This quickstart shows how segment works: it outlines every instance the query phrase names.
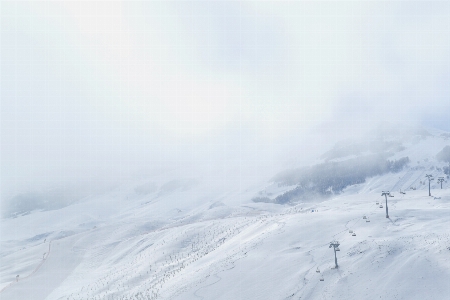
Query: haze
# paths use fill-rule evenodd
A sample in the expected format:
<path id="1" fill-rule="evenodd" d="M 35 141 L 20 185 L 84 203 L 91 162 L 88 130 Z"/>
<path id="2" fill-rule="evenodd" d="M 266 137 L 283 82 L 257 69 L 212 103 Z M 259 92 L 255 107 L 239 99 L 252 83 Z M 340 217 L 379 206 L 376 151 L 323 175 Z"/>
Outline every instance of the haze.
<path id="1" fill-rule="evenodd" d="M 94 190 L 164 170 L 181 169 L 179 176 L 193 176 L 202 170 L 209 174 L 234 166 L 234 172 L 225 176 L 239 180 L 244 176 L 257 178 L 268 176 L 292 163 L 305 164 L 322 153 L 318 150 L 342 137 L 359 136 L 377 124 L 387 122 L 417 124 L 449 130 L 450 30 L 450 3 L 444 2 L 152 2 L 2 2 L 0 6 L 1 32 L 1 191 L 2 202 L 22 193 L 65 187 Z"/>

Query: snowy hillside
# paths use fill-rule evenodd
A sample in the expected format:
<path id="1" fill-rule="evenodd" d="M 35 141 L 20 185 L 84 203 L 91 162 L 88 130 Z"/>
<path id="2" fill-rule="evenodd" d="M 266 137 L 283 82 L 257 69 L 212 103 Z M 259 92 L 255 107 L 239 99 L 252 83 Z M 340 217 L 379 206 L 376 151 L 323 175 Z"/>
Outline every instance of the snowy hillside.
<path id="1" fill-rule="evenodd" d="M 155 176 L 139 182 L 129 182 L 101 195 L 89 196 L 61 208 L 34 211 L 2 218 L 1 222 L 0 273 L 0 299 L 446 299 L 450 293 L 450 232 L 450 184 L 443 170 L 449 163 L 435 156 L 450 142 L 443 132 L 430 131 L 430 135 L 409 134 L 407 139 L 398 139 L 385 158 L 394 161 L 408 156 L 409 162 L 400 169 L 369 176 L 362 182 L 310 199 L 293 199 L 287 204 L 272 203 L 273 199 L 296 188 L 295 182 L 287 185 L 260 178 L 211 178 L 204 172 L 190 178 L 179 178 L 173 173 Z M 371 149 L 354 146 L 353 152 L 319 158 L 317 163 L 340 162 L 366 155 Z M 334 269 L 334 253 L 330 246 L 332 240 L 341 243 L 337 255 L 339 269 Z M 386 218 L 385 198 L 380 195 L 386 189 L 395 197 L 387 197 L 390 218 Z M 426 173 L 434 176 L 429 197 Z M 442 190 L 436 179 L 442 176 L 444 180 Z M 266 201 L 253 201 L 260 198 L 270 199 Z M 270 179 L 276 174 L 266 174 Z"/>

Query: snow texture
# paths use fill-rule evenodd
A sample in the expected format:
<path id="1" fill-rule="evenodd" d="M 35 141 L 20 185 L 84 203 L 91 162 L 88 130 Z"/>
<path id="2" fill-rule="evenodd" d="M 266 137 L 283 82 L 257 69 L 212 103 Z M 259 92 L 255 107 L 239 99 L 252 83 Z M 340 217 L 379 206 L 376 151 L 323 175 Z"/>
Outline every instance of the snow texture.
<path id="1" fill-rule="evenodd" d="M 197 178 L 150 177 L 146 182 L 129 183 L 100 197 L 89 197 L 63 208 L 35 211 L 25 215 L 1 219 L 0 278 L 0 299 L 299 299 L 447 299 L 450 294 L 450 191 L 446 180 L 442 190 L 436 181 L 431 183 L 432 197 L 428 197 L 428 184 L 424 175 L 443 176 L 442 167 L 447 163 L 436 160 L 436 154 L 448 143 L 443 137 L 434 134 L 406 144 L 389 159 L 409 157 L 410 163 L 398 173 L 388 173 L 367 178 L 364 183 L 349 186 L 343 192 L 318 201 L 311 200 L 284 205 L 251 201 L 259 195 L 276 197 L 293 186 L 280 186 L 271 182 L 228 184 Z M 333 240 L 339 241 L 338 269 L 334 269 L 334 252 L 328 247 Z M 381 196 L 381 190 L 390 190 L 394 197 L 388 197 L 389 219 L 385 215 L 385 198 Z"/>

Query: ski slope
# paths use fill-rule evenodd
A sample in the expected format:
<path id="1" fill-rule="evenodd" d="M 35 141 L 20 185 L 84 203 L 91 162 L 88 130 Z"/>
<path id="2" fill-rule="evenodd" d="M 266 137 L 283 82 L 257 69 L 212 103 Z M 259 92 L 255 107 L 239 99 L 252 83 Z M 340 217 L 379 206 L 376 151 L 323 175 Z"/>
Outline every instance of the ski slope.
<path id="1" fill-rule="evenodd" d="M 431 137 L 410 146 L 397 156 L 411 155 L 411 164 L 401 172 L 369 178 L 365 183 L 349 187 L 341 194 L 321 202 L 311 201 L 288 206 L 266 203 L 252 203 L 251 198 L 262 190 L 271 190 L 274 194 L 282 192 L 271 183 L 230 182 L 226 184 L 204 180 L 180 181 L 165 190 L 160 189 L 144 195 L 135 192 L 136 183 L 128 183 L 103 195 L 85 198 L 77 203 L 58 210 L 33 212 L 28 215 L 1 220 L 0 299 L 446 299 L 450 293 L 450 232 L 450 191 L 446 181 L 442 190 L 435 181 L 432 185 L 432 197 L 428 197 L 428 184 L 420 184 L 427 172 L 439 177 L 443 173 L 430 167 L 440 164 L 432 159 L 423 160 L 444 147 L 446 141 L 438 137 Z M 328 247 L 333 240 L 339 241 L 338 269 L 334 269 L 334 251 Z M 388 197 L 389 219 L 385 215 L 385 199 L 381 195 L 381 190 L 390 190 L 395 197 Z M 171 179 L 171 175 L 152 179 L 160 186 Z"/>

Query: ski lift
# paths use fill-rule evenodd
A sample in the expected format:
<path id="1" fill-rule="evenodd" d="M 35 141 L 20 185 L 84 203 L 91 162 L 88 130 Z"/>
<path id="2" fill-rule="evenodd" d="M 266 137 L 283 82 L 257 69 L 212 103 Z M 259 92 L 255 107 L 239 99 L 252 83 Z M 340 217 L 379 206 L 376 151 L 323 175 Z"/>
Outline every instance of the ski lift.
<path id="1" fill-rule="evenodd" d="M 370 222 L 370 220 L 368 219 L 366 219 L 366 222 Z"/>
<path id="2" fill-rule="evenodd" d="M 379 208 L 383 208 L 383 207 L 382 203 L 379 207 Z"/>
<path id="3" fill-rule="evenodd" d="M 320 278 L 320 281 L 324 281 L 324 279 L 323 274 Z"/>
<path id="4" fill-rule="evenodd" d="M 367 218 L 364 214 L 363 219 L 367 219 Z"/>
<path id="5" fill-rule="evenodd" d="M 317 266 L 316 273 L 320 273 L 320 271 L 318 267 Z"/>
<path id="6" fill-rule="evenodd" d="M 389 197 L 394 197 L 394 195 L 389 194 Z"/>
<path id="7" fill-rule="evenodd" d="M 379 202 L 377 200 L 376 205 L 379 205 Z"/>
<path id="8" fill-rule="evenodd" d="M 352 236 L 356 236 L 356 233 L 353 233 Z"/>
<path id="9" fill-rule="evenodd" d="M 353 231 L 351 230 L 349 230 L 349 233 L 353 233 Z"/>
<path id="10" fill-rule="evenodd" d="M 340 251 L 339 247 L 337 247 L 336 246 L 335 251 Z"/>

